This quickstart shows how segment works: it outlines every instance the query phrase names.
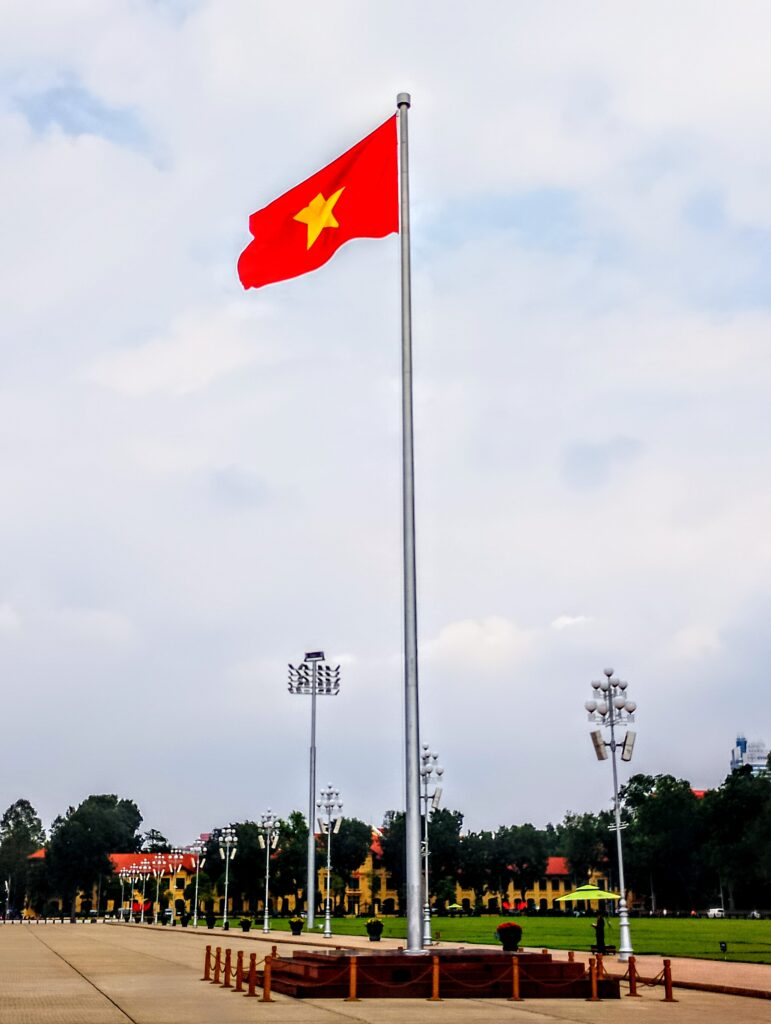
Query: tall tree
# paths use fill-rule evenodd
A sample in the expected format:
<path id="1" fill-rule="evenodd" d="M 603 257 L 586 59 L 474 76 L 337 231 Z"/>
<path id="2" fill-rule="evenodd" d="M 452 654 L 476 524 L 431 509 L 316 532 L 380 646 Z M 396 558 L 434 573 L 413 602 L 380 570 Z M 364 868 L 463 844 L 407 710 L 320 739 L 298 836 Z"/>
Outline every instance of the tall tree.
<path id="1" fill-rule="evenodd" d="M 567 858 L 576 885 L 584 884 L 593 870 L 602 867 L 607 859 L 604 842 L 607 832 L 597 815 L 589 813 L 579 814 L 568 812 L 559 827 L 561 854 Z"/>
<path id="2" fill-rule="evenodd" d="M 29 856 L 42 846 L 45 837 L 41 822 L 30 802 L 23 798 L 17 800 L 7 808 L 0 820 L 0 901 L 6 913 L 12 909 L 20 910 L 24 901 L 29 873 Z"/>
<path id="3" fill-rule="evenodd" d="M 743 766 L 730 774 L 719 788 L 706 794 L 701 809 L 705 825 L 705 858 L 712 872 L 712 877 L 727 888 L 730 909 L 771 899 L 771 880 L 766 872 L 768 860 L 768 842 L 771 837 L 771 777 L 753 773 L 750 766 Z"/>
<path id="4" fill-rule="evenodd" d="M 169 853 L 171 850 L 171 845 L 166 837 L 156 829 L 150 829 L 143 834 L 141 845 L 141 852 L 152 853 Z"/>
<path id="5" fill-rule="evenodd" d="M 545 835 L 529 823 L 521 825 L 505 826 L 498 829 L 495 836 L 496 859 L 498 872 L 507 882 L 509 878 L 524 901 L 526 893 L 545 873 L 547 863 L 546 842 Z M 505 892 L 505 883 L 498 891 Z"/>
<path id="6" fill-rule="evenodd" d="M 496 869 L 496 852 L 493 832 L 482 831 L 478 833 L 470 832 L 461 837 L 459 847 L 459 880 L 461 885 L 474 891 L 476 904 L 480 906 L 486 893 L 498 891 L 499 878 Z"/>
<path id="7" fill-rule="evenodd" d="M 431 894 L 437 898 L 446 899 L 448 891 L 454 891 L 457 884 L 460 861 L 460 835 L 463 823 L 463 814 L 457 810 L 439 809 L 434 811 L 429 821 L 429 883 Z"/>
<path id="8" fill-rule="evenodd" d="M 275 862 L 272 885 L 277 895 L 294 897 L 296 906 L 301 906 L 301 896 L 307 884 L 307 856 L 308 826 L 304 815 L 299 811 L 293 811 L 286 821 L 282 821 L 278 826 L 280 835 Z M 317 893 L 306 894 L 306 900 L 317 905 Z"/>
<path id="9" fill-rule="evenodd" d="M 113 868 L 108 855 L 113 852 L 138 852 L 141 840 L 138 831 L 142 818 L 135 802 L 112 795 L 89 796 L 76 808 L 70 807 L 64 816 L 57 817 L 52 826 L 50 840 L 46 854 L 48 873 L 53 888 L 69 905 L 74 916 L 76 899 L 79 892 L 88 892 L 99 880 L 112 874 Z"/>
<path id="10" fill-rule="evenodd" d="M 400 905 L 404 906 L 406 893 L 406 821 L 404 812 L 386 811 L 383 824 L 381 841 L 382 853 L 382 861 L 390 880 L 390 884 L 397 892 Z"/>

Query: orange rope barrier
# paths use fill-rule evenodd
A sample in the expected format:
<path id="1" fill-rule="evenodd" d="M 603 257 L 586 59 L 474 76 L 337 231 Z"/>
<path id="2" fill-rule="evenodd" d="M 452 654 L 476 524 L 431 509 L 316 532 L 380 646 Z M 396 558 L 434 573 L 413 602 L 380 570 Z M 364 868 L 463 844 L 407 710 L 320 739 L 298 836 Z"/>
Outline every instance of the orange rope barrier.
<path id="1" fill-rule="evenodd" d="M 514 956 L 512 959 L 512 994 L 508 1001 L 522 1001 L 520 994 L 520 965 L 518 957 Z"/>
<path id="2" fill-rule="evenodd" d="M 637 991 L 637 982 L 636 959 L 634 956 L 630 956 L 628 964 L 629 988 L 628 997 L 640 997 Z"/>
<path id="3" fill-rule="evenodd" d="M 272 958 L 273 957 L 266 957 L 265 959 L 263 977 L 263 994 L 261 998 L 261 1002 L 272 1002 L 271 993 Z"/>
<path id="4" fill-rule="evenodd" d="M 210 981 L 211 977 L 211 945 L 207 945 L 206 947 L 204 963 L 204 973 L 202 981 Z"/>
<path id="5" fill-rule="evenodd" d="M 586 1001 L 600 1001 L 598 991 L 596 961 L 594 957 L 589 958 L 590 973 L 591 995 Z"/>
<path id="6" fill-rule="evenodd" d="M 351 956 L 349 960 L 349 994 L 345 1001 L 359 1001 L 357 994 L 357 970 L 358 966 L 356 956 Z"/>
<path id="7" fill-rule="evenodd" d="M 248 973 L 248 990 L 246 994 L 247 997 L 256 997 L 256 988 L 257 980 L 256 976 L 257 966 L 257 957 L 255 953 L 250 954 L 250 959 Z"/>
<path id="8" fill-rule="evenodd" d="M 428 999 L 428 1001 L 442 1001 L 440 995 L 440 961 L 438 956 L 434 955 L 432 958 L 432 988 L 431 995 Z"/>

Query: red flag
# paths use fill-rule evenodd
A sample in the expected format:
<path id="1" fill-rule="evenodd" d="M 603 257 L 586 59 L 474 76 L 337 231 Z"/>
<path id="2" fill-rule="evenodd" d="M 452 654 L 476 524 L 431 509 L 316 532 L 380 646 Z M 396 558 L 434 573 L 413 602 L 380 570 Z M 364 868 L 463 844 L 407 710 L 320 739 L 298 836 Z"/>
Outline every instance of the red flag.
<path id="1" fill-rule="evenodd" d="M 255 288 L 310 272 L 325 264 L 346 241 L 358 237 L 380 238 L 399 231 L 396 119 L 395 115 L 372 133 L 330 164 L 250 217 L 249 228 L 254 238 L 241 255 L 238 262 L 239 277 L 244 288 Z"/>

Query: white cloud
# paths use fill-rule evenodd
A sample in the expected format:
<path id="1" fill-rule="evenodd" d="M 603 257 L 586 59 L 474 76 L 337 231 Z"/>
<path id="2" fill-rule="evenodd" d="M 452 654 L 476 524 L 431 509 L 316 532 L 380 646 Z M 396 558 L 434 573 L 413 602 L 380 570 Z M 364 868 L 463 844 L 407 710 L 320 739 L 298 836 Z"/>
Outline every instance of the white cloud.
<path id="1" fill-rule="evenodd" d="M 243 310 L 225 310 L 188 313 L 173 323 L 168 335 L 152 340 L 138 348 L 118 351 L 98 363 L 89 373 L 90 378 L 100 384 L 132 397 L 142 397 L 158 391 L 180 396 L 199 391 L 218 379 L 245 368 L 264 358 L 264 348 L 255 334 L 255 320 L 244 315 Z"/>
<path id="2" fill-rule="evenodd" d="M 721 651 L 722 646 L 719 634 L 714 628 L 700 625 L 691 625 L 678 630 L 673 636 L 669 646 L 670 656 L 676 659 L 697 660 L 715 656 Z"/>
<path id="3" fill-rule="evenodd" d="M 570 628 L 583 625 L 592 622 L 592 618 L 582 615 L 575 616 L 567 615 L 560 615 L 550 623 L 552 628 L 559 631 Z"/>
<path id="4" fill-rule="evenodd" d="M 502 617 L 492 616 L 481 621 L 469 619 L 451 623 L 442 628 L 435 639 L 427 641 L 423 646 L 423 652 L 427 660 L 464 667 L 490 668 L 514 664 L 530 656 L 533 651 L 533 634 Z"/>
<path id="5" fill-rule="evenodd" d="M 0 606 L 0 633 L 13 633 L 17 632 L 21 629 L 22 621 L 18 611 L 9 604 L 3 602 Z"/>

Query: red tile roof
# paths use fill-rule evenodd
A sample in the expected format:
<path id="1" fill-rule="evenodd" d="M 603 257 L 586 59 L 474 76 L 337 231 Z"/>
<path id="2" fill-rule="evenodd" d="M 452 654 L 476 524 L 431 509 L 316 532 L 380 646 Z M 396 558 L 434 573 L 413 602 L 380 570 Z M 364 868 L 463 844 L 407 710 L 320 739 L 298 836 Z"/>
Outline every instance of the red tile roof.
<path id="1" fill-rule="evenodd" d="M 144 852 L 137 853 L 113 853 L 109 855 L 115 871 L 133 868 L 145 859 L 151 861 L 157 855 Z M 194 854 L 184 853 L 181 858 L 182 862 L 181 869 L 192 873 L 195 869 L 195 863 Z M 45 860 L 45 848 L 41 849 L 30 855 L 28 859 Z M 171 854 L 160 854 L 165 860 L 164 871 L 169 871 L 169 861 Z"/>
<path id="2" fill-rule="evenodd" d="M 570 874 L 567 858 L 563 857 L 557 857 L 553 856 L 548 858 L 545 874 L 548 876 L 554 875 L 567 876 Z"/>

